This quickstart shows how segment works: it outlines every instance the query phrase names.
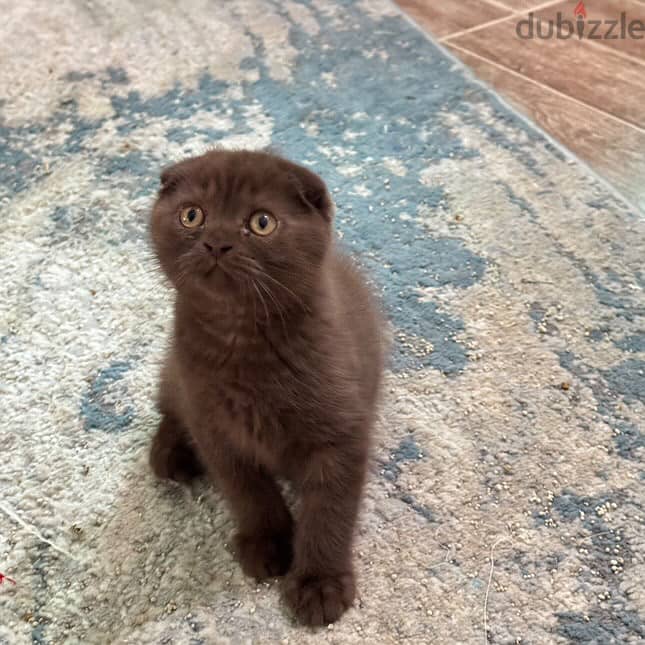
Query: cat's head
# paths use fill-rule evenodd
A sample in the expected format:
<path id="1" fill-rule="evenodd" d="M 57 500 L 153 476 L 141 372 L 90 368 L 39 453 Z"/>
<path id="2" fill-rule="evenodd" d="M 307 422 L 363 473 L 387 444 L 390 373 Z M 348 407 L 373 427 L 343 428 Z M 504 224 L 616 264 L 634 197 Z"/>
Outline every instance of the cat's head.
<path id="1" fill-rule="evenodd" d="M 214 150 L 198 157 L 188 159 L 166 169 L 161 173 L 161 188 L 152 212 L 151 231 L 154 248 L 162 269 L 178 291 L 195 298 L 259 298 L 271 306 L 290 307 L 307 298 L 316 280 L 331 239 L 333 206 L 325 184 L 317 175 L 305 168 L 266 152 Z"/>

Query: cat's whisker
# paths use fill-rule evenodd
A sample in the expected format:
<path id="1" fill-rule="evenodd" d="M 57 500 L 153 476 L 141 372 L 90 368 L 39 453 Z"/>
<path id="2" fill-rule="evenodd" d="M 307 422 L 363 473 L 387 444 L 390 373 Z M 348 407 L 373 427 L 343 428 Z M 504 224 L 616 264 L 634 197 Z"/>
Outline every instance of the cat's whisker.
<path id="1" fill-rule="evenodd" d="M 254 280 L 251 280 L 251 283 L 255 289 L 264 307 L 266 318 L 267 324 L 269 320 L 269 315 L 268 308 L 265 301 Z"/>
<path id="2" fill-rule="evenodd" d="M 245 255 L 242 254 L 237 256 L 239 260 L 245 261 L 246 263 L 254 268 L 259 269 L 261 268 L 258 262 L 253 258 L 249 256 Z"/>
<path id="3" fill-rule="evenodd" d="M 187 272 L 183 270 L 177 277 L 177 287 L 181 287 L 185 284 L 187 276 Z"/>
<path id="4" fill-rule="evenodd" d="M 281 319 L 283 329 L 285 333 L 285 337 L 288 336 L 287 328 L 285 319 L 283 313 L 283 308 L 282 306 L 275 297 L 271 290 L 258 278 L 257 284 L 264 289 L 267 294 L 271 299 L 275 305 L 278 313 Z"/>
<path id="5" fill-rule="evenodd" d="M 218 263 L 217 268 L 221 270 L 223 273 L 233 281 L 235 281 L 235 274 L 233 273 L 225 267 L 223 263 L 219 262 L 221 263 Z"/>
<path id="6" fill-rule="evenodd" d="M 249 285 L 250 280 L 246 279 L 244 282 L 246 292 L 248 289 L 248 295 L 253 302 L 253 312 L 254 332 L 257 337 L 257 305 L 256 298 L 254 298 L 250 290 Z"/>
<path id="7" fill-rule="evenodd" d="M 250 288 L 251 284 L 251 279 L 247 276 L 238 276 L 240 279 L 240 283 L 243 288 L 243 296 L 245 304 L 247 306 L 250 300 L 253 304 L 253 314 L 254 332 L 257 336 L 257 299 L 253 295 Z"/>
<path id="8" fill-rule="evenodd" d="M 240 259 L 248 262 L 245 268 L 255 273 L 256 277 L 262 276 L 270 280 L 278 286 L 285 290 L 304 310 L 308 309 L 302 299 L 289 288 L 281 282 L 263 270 L 260 266 L 254 259 L 247 256 L 240 256 Z"/>
<path id="9" fill-rule="evenodd" d="M 308 310 L 305 304 L 300 297 L 285 285 L 281 282 L 274 278 L 274 277 L 263 271 L 261 271 L 262 274 L 277 285 L 281 287 L 294 298 L 301 307 L 305 310 Z"/>
<path id="10" fill-rule="evenodd" d="M 186 265 L 186 257 L 187 256 L 183 255 L 176 259 L 176 264 L 178 272 L 177 274 L 176 281 L 178 286 L 182 286 L 185 282 L 188 275 L 189 269 Z"/>

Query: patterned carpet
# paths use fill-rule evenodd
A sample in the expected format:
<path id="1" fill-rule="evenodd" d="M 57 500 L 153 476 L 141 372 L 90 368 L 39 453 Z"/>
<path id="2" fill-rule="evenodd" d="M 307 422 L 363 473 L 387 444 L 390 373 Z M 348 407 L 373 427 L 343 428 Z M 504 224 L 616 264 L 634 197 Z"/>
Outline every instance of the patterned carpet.
<path id="1" fill-rule="evenodd" d="M 645 639 L 645 219 L 478 84 L 384 0 L 260 0 L 60 1 L 0 0 L 0 199 L 3 215 L 0 260 L 0 572 L 14 579 L 0 585 L 0 643 L 486 643 L 638 643 Z M 147 445 L 157 420 L 152 397 L 169 326 L 171 295 L 152 265 L 147 239 L 147 216 L 162 166 L 212 145 L 274 147 L 322 174 L 337 203 L 339 233 L 381 289 L 397 337 L 356 549 L 360 602 L 334 627 L 314 633 L 296 626 L 280 602 L 277 584 L 257 585 L 244 578 L 229 551 L 232 522 L 216 491 L 203 482 L 190 489 L 155 482 L 146 464 Z"/>

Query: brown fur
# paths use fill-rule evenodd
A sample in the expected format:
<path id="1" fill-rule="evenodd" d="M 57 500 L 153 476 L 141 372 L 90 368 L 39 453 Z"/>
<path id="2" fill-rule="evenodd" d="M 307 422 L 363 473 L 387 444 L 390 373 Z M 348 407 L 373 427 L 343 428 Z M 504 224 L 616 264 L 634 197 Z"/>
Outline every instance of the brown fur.
<path id="1" fill-rule="evenodd" d="M 221 489 L 237 521 L 236 553 L 245 573 L 258 579 L 285 574 L 284 597 L 301 622 L 317 626 L 337 620 L 354 601 L 355 585 L 351 553 L 352 540 L 366 469 L 370 431 L 373 423 L 382 370 L 382 329 L 370 291 L 351 261 L 332 242 L 333 206 L 323 181 L 311 171 L 268 153 L 213 151 L 170 167 L 162 175 L 162 186 L 152 214 L 152 240 L 161 267 L 176 289 L 174 334 L 161 379 L 159 403 L 162 419 L 151 448 L 151 465 L 156 475 L 186 482 L 205 468 Z M 248 231 L 248 219 L 257 210 L 271 213 L 280 221 L 277 229 L 265 238 Z M 183 228 L 178 214 L 187 206 L 200 206 L 206 219 L 198 229 Z M 295 523 L 275 479 L 290 481 L 300 500 Z"/>

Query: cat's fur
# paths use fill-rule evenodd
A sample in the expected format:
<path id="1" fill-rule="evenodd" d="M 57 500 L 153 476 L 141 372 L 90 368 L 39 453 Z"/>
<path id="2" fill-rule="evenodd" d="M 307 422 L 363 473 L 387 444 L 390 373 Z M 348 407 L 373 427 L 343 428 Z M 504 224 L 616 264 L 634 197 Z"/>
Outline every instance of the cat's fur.
<path id="1" fill-rule="evenodd" d="M 303 624 L 319 625 L 335 621 L 353 602 L 355 591 L 351 546 L 366 469 L 370 430 L 374 420 L 383 362 L 382 326 L 370 290 L 352 262 L 335 247 L 333 232 L 333 205 L 323 181 L 311 171 L 269 153 L 244 151 L 214 151 L 182 162 L 165 170 L 151 222 L 152 239 L 160 265 L 176 290 L 174 335 L 161 377 L 159 404 L 162 419 L 151 448 L 151 465 L 157 476 L 186 481 L 205 469 L 219 486 L 237 521 L 236 552 L 244 572 L 257 578 L 287 574 L 283 588 L 286 601 Z M 259 210 L 276 216 L 279 228 L 264 238 L 249 231 L 249 217 Z M 200 206 L 206 219 L 198 229 L 183 228 L 178 214 L 188 206 Z M 295 522 L 275 479 L 290 481 L 299 499 Z"/>

